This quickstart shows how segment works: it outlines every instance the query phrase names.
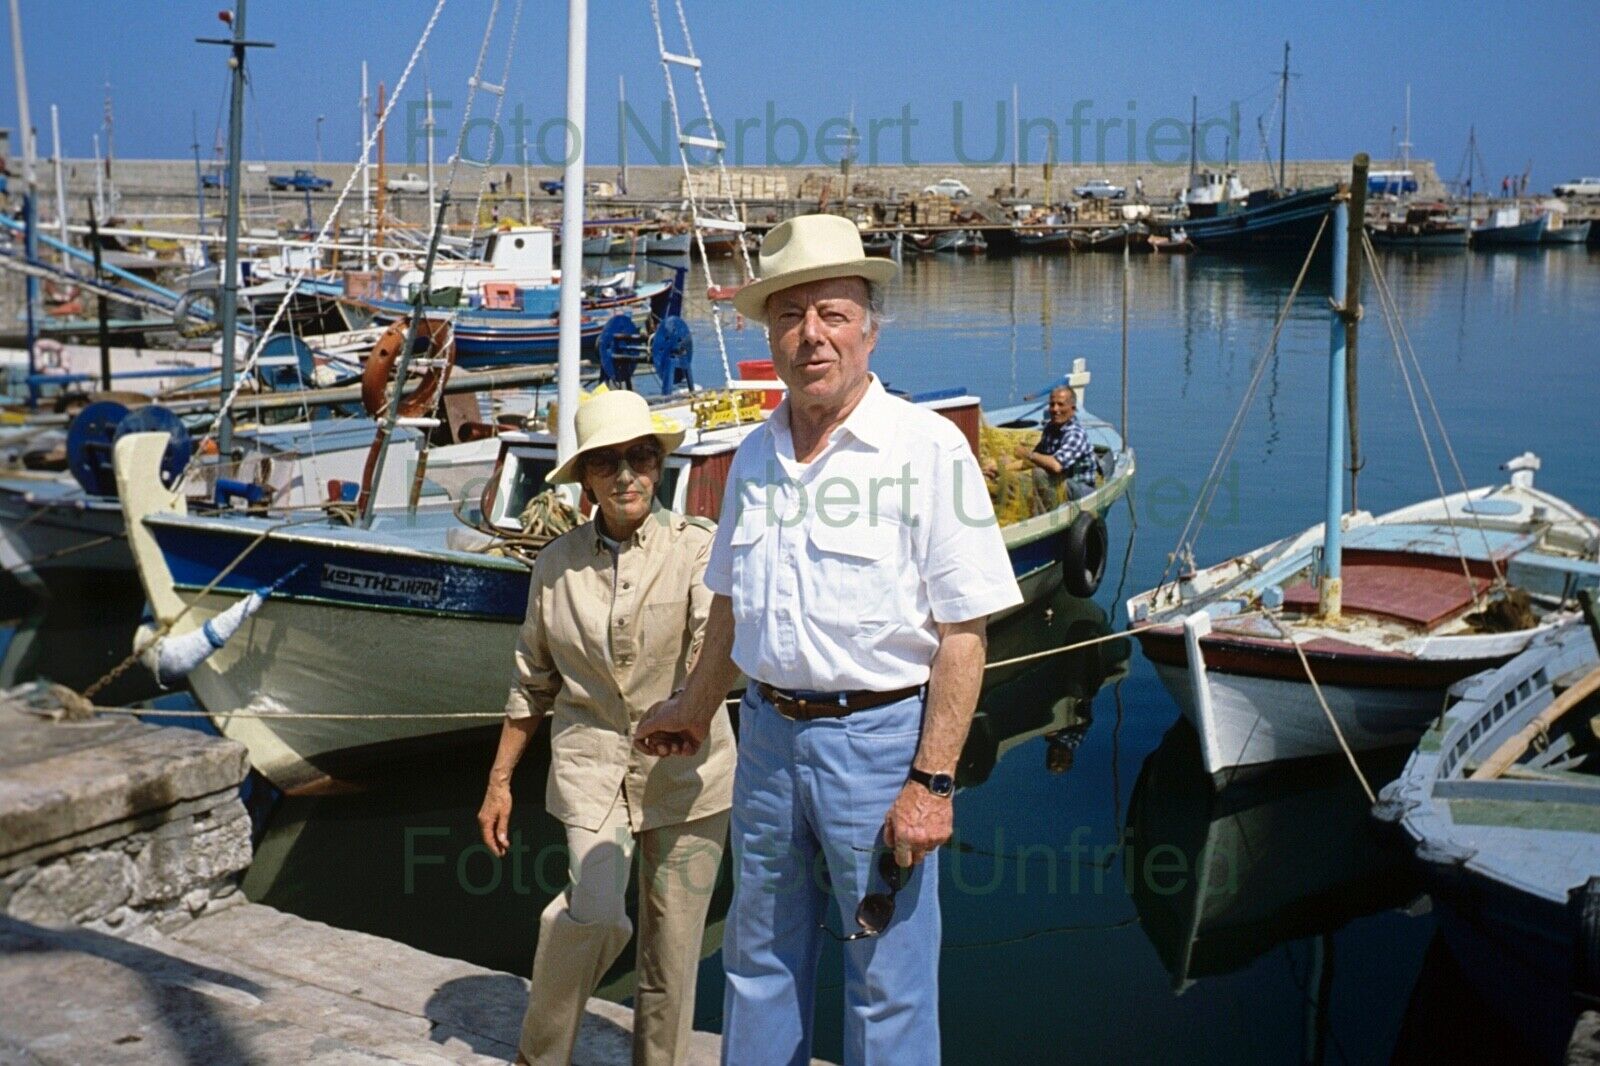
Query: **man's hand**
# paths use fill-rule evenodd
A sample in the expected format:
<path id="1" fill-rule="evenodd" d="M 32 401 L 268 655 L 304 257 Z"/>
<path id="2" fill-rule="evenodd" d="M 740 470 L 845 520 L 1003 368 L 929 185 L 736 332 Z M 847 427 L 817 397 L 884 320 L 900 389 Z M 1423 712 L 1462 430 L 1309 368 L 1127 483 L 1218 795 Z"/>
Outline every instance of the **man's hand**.
<path id="1" fill-rule="evenodd" d="M 905 868 L 921 861 L 923 857 L 948 841 L 953 831 L 953 803 L 951 799 L 937 797 L 919 783 L 906 782 L 885 817 L 884 840 L 894 851 L 897 864 Z"/>
<path id="2" fill-rule="evenodd" d="M 1013 456 L 1017 459 L 1031 462 L 1031 458 L 1033 454 L 1033 449 L 1025 445 L 1017 445 L 1013 451 Z"/>
<path id="3" fill-rule="evenodd" d="M 512 796 L 509 784 L 491 780 L 477 818 L 483 842 L 496 856 L 503 857 L 509 848 L 508 828 L 509 818 L 512 808 Z"/>
<path id="4" fill-rule="evenodd" d="M 640 722 L 635 731 L 635 746 L 640 752 L 659 757 L 696 754 L 709 733 L 710 721 L 702 719 L 685 705 L 680 694 L 655 704 Z"/>

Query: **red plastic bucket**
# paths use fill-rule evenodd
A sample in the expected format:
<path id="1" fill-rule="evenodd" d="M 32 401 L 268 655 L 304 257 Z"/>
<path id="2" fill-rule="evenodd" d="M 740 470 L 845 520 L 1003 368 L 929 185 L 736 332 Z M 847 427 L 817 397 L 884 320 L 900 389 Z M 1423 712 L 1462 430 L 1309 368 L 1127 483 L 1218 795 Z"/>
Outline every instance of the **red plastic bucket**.
<path id="1" fill-rule="evenodd" d="M 737 363 L 741 379 L 752 380 L 776 380 L 776 375 L 773 362 L 769 360 L 742 360 Z M 771 410 L 777 407 L 783 397 L 783 390 L 775 389 L 764 390 L 762 405 L 764 410 Z"/>

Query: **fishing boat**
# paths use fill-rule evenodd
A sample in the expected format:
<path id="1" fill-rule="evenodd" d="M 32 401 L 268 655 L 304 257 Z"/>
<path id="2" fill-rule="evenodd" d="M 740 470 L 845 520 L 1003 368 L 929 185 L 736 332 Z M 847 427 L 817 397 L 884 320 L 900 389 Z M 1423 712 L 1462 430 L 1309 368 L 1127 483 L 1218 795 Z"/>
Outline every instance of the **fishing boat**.
<path id="1" fill-rule="evenodd" d="M 1213 775 L 1290 759 L 1413 743 L 1437 711 L 1449 684 L 1515 656 L 1536 637 L 1575 618 L 1577 590 L 1600 583 L 1600 526 L 1576 507 L 1533 486 L 1540 460 L 1529 452 L 1508 463 L 1510 482 L 1446 495 L 1381 515 L 1344 509 L 1347 342 L 1358 318 L 1345 303 L 1348 205 L 1340 199 L 1334 217 L 1333 325 L 1330 331 L 1326 522 L 1206 569 L 1196 569 L 1183 537 L 1174 558 L 1181 568 L 1175 579 L 1134 597 L 1126 605 L 1146 656 L 1200 736 L 1205 765 Z"/>
<path id="2" fill-rule="evenodd" d="M 1588 626 L 1578 621 L 1540 636 L 1512 660 L 1451 687 L 1451 704 L 1422 737 L 1398 778 L 1383 789 L 1373 813 L 1382 821 L 1397 825 L 1414 851 L 1435 900 L 1442 904 L 1444 936 L 1472 983 L 1522 1033 L 1557 1060 L 1572 1027 L 1575 997 L 1600 997 L 1600 745 L 1595 728 L 1600 719 L 1600 665 L 1594 616 Z"/>
<path id="3" fill-rule="evenodd" d="M 1337 191 L 1338 186 L 1328 185 L 1305 190 L 1259 190 L 1251 192 L 1244 202 L 1226 201 L 1217 205 L 1216 213 L 1196 215 L 1191 211 L 1188 218 L 1167 222 L 1153 222 L 1152 227 L 1156 232 L 1170 235 L 1173 229 L 1182 228 L 1198 251 L 1224 253 L 1259 252 L 1302 252 L 1309 246 Z"/>
<path id="4" fill-rule="evenodd" d="M 1518 206 L 1496 207 L 1484 221 L 1473 226 L 1471 233 L 1472 246 L 1476 248 L 1513 247 L 1531 247 L 1541 243 L 1550 221 L 1549 215 L 1543 212 L 1525 220 L 1521 210 Z"/>
<path id="5" fill-rule="evenodd" d="M 1403 214 L 1387 216 L 1367 227 L 1370 238 L 1375 246 L 1415 249 L 1460 249 L 1468 247 L 1470 235 L 1466 220 L 1455 216 L 1448 204 L 1435 202 L 1406 204 Z"/>
<path id="6" fill-rule="evenodd" d="M 1141 253 L 1150 251 L 1150 227 L 1142 223 L 1126 223 L 1120 226 L 1104 227 L 1088 231 L 1074 231 L 1073 236 L 1073 248 L 1078 251 L 1119 253 L 1126 249 L 1131 252 Z"/>
<path id="7" fill-rule="evenodd" d="M 1189 239 L 1185 230 L 1179 226 L 1163 234 L 1152 233 L 1148 239 L 1148 248 L 1153 254 L 1189 254 L 1195 250 L 1194 242 Z"/>
<path id="8" fill-rule="evenodd" d="M 1071 250 L 1073 246 L 1071 230 L 1065 227 L 1055 227 L 1030 224 L 1018 228 L 1016 232 L 1016 240 L 1019 250 L 1034 252 L 1062 252 Z"/>
<path id="9" fill-rule="evenodd" d="M 175 635 L 203 625 L 256 588 L 278 587 L 244 629 L 187 676 L 192 692 L 220 730 L 248 746 L 254 766 L 285 790 L 303 790 L 350 776 L 385 749 L 428 743 L 493 718 L 504 704 L 507 672 L 528 595 L 528 565 L 514 552 L 525 533 L 522 515 L 546 487 L 544 477 L 556 466 L 557 440 L 549 431 L 501 435 L 499 459 L 476 512 L 463 517 L 442 509 L 376 515 L 369 529 L 332 518 L 285 527 L 271 518 L 241 514 L 197 515 L 157 479 L 156 464 L 165 439 L 159 435 L 128 436 L 117 447 L 117 478 L 138 570 L 158 624 L 176 621 Z M 1136 461 L 1113 428 L 1080 409 L 1080 418 L 1102 458 L 1103 479 L 1092 494 L 1002 526 L 1005 543 L 1024 596 L 1034 601 L 1059 587 L 1092 595 L 1106 564 L 1105 512 L 1131 485 Z M 664 465 L 658 499 L 679 512 L 716 520 L 733 451 L 762 418 L 760 391 L 675 396 L 657 404 L 657 415 L 693 428 Z M 978 397 L 953 390 L 910 398 L 957 423 L 976 451 L 983 428 Z M 1043 398 L 988 412 L 990 426 L 1012 435 L 1035 434 L 1045 416 Z M 1090 377 L 1080 363 L 1069 379 L 1082 395 Z M 334 721 L 295 717 L 297 711 L 351 715 Z M 439 718 L 443 710 L 479 713 L 478 720 Z"/>
<path id="10" fill-rule="evenodd" d="M 1540 241 L 1545 244 L 1582 245 L 1588 241 L 1592 224 L 1591 220 L 1572 222 L 1567 221 L 1568 205 L 1560 200 L 1550 200 L 1541 205 L 1541 209 L 1548 217 L 1549 221 Z"/>

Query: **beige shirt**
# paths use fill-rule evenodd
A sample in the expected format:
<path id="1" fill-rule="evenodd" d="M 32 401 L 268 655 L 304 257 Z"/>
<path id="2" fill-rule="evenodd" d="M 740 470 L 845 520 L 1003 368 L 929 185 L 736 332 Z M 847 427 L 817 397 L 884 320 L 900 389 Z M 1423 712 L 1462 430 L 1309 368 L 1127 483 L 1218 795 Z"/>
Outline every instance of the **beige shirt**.
<path id="1" fill-rule="evenodd" d="M 714 535 L 706 523 L 661 508 L 615 553 L 601 540 L 596 523 L 587 523 L 554 540 L 539 553 L 533 567 L 527 616 L 521 629 L 506 714 L 513 718 L 552 714 L 551 765 L 546 797 L 546 809 L 563 823 L 596 831 L 623 791 L 633 832 L 694 820 L 730 808 L 735 750 L 726 708 L 718 709 L 707 740 L 696 756 L 656 759 L 633 748 L 633 729 L 650 707 L 681 687 L 700 649 L 713 595 L 702 582 Z"/>

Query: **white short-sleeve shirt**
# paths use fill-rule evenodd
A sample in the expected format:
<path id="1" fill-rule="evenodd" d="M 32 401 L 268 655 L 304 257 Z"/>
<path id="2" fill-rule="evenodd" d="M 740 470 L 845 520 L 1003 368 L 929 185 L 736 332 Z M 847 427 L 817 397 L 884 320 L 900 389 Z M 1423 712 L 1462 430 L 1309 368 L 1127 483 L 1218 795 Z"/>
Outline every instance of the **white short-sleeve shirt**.
<path id="1" fill-rule="evenodd" d="M 730 597 L 735 621 L 734 661 L 747 676 L 784 689 L 826 691 L 886 691 L 926 683 L 938 642 L 936 624 L 977 620 L 1023 601 L 978 464 L 961 430 L 943 416 L 888 394 L 874 375 L 862 400 L 811 464 L 796 462 L 786 400 L 741 444 L 733 460 L 705 579 L 708 589 Z"/>

